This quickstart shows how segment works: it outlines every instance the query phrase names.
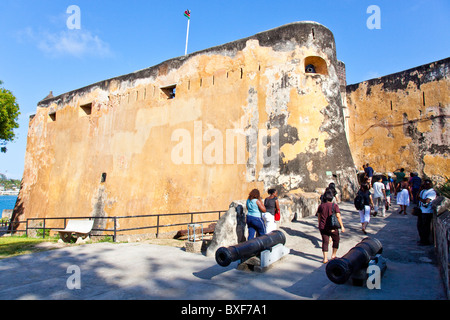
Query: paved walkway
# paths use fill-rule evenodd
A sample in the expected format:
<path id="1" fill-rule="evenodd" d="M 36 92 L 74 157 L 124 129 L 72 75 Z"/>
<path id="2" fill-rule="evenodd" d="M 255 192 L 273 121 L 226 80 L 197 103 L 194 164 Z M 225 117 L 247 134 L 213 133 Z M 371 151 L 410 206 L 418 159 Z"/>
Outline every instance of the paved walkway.
<path id="1" fill-rule="evenodd" d="M 432 246 L 423 247 L 417 246 L 416 217 L 410 215 L 402 216 L 395 213 L 398 208 L 394 205 L 385 218 L 373 217 L 367 231 L 382 242 L 384 250 L 383 255 L 388 261 L 388 269 L 382 278 L 381 290 L 370 290 L 365 287 L 355 287 L 350 284 L 336 285 L 328 280 L 322 263 L 321 240 L 316 224 L 316 217 L 309 217 L 282 227 L 288 237 L 286 245 L 292 252 L 263 274 L 236 270 L 236 262 L 225 268 L 218 266 L 214 258 L 186 252 L 181 248 L 140 243 L 125 243 L 121 244 L 101 243 L 69 247 L 6 259 L 0 261 L 0 299 L 43 299 L 47 300 L 78 299 L 94 300 L 98 299 L 117 300 L 129 299 L 246 300 L 285 300 L 310 299 L 314 300 L 355 299 L 406 299 L 444 300 L 445 296 L 438 268 L 435 263 L 434 250 Z M 347 232 L 343 234 L 338 256 L 343 255 L 365 237 L 360 230 L 359 217 L 351 203 L 341 203 L 341 208 Z M 80 284 L 80 289 L 68 289 L 75 284 Z"/>

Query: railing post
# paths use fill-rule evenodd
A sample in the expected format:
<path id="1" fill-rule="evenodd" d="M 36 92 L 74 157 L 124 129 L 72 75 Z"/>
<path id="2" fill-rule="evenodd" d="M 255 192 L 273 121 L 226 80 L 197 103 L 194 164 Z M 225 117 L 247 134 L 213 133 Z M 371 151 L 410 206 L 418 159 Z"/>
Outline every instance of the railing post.
<path id="1" fill-rule="evenodd" d="M 46 223 L 46 219 L 44 217 L 43 220 L 43 239 L 45 239 L 45 234 L 46 226 L 45 228 Z"/>
<path id="2" fill-rule="evenodd" d="M 157 229 L 156 238 L 160 237 L 159 236 L 159 228 L 160 220 L 160 216 L 158 213 L 157 218 Z"/>
<path id="3" fill-rule="evenodd" d="M 117 240 L 117 217 L 114 217 L 114 237 L 113 241 L 116 242 Z"/>

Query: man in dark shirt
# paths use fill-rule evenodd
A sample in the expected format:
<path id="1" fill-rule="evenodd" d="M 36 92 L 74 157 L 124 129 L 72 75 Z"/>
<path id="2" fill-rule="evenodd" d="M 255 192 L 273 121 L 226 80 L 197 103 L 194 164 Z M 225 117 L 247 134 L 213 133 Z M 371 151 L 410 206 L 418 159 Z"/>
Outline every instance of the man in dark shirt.
<path id="1" fill-rule="evenodd" d="M 366 175 L 368 178 L 368 183 L 372 184 L 372 180 L 374 172 L 373 168 L 367 163 L 365 168 L 364 170 L 366 174 Z"/>
<path id="2" fill-rule="evenodd" d="M 403 180 L 405 178 L 405 174 L 404 170 L 406 169 L 402 168 L 394 171 L 394 175 L 396 176 L 396 180 L 395 185 L 396 190 L 397 190 L 399 185 Z"/>
<path id="3" fill-rule="evenodd" d="M 422 179 L 419 177 L 417 172 L 415 172 L 410 175 L 412 176 L 409 183 L 410 184 L 413 197 L 413 200 L 414 204 L 418 204 L 418 195 L 420 191 L 420 189 L 422 185 Z"/>

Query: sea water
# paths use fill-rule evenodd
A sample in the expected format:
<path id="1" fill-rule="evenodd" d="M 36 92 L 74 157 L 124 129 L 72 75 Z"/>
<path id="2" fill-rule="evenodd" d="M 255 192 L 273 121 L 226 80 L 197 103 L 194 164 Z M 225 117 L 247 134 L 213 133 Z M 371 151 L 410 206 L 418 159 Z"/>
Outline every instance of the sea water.
<path id="1" fill-rule="evenodd" d="M 14 209 L 15 204 L 17 199 L 17 197 L 15 194 L 14 196 L 10 195 L 0 195 L 0 216 L 4 209 Z"/>

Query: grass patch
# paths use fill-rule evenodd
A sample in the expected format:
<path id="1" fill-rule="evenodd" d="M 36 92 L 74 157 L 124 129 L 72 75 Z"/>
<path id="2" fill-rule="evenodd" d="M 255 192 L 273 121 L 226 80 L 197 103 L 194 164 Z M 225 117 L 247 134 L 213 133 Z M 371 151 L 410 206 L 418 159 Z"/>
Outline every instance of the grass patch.
<path id="1" fill-rule="evenodd" d="M 5 236 L 0 238 L 0 259 L 2 259 L 16 256 L 26 254 L 48 250 L 43 248 L 36 247 L 36 245 L 45 242 L 57 242 L 57 239 L 51 238 L 43 239 L 35 238 L 31 238 L 23 236 Z"/>

